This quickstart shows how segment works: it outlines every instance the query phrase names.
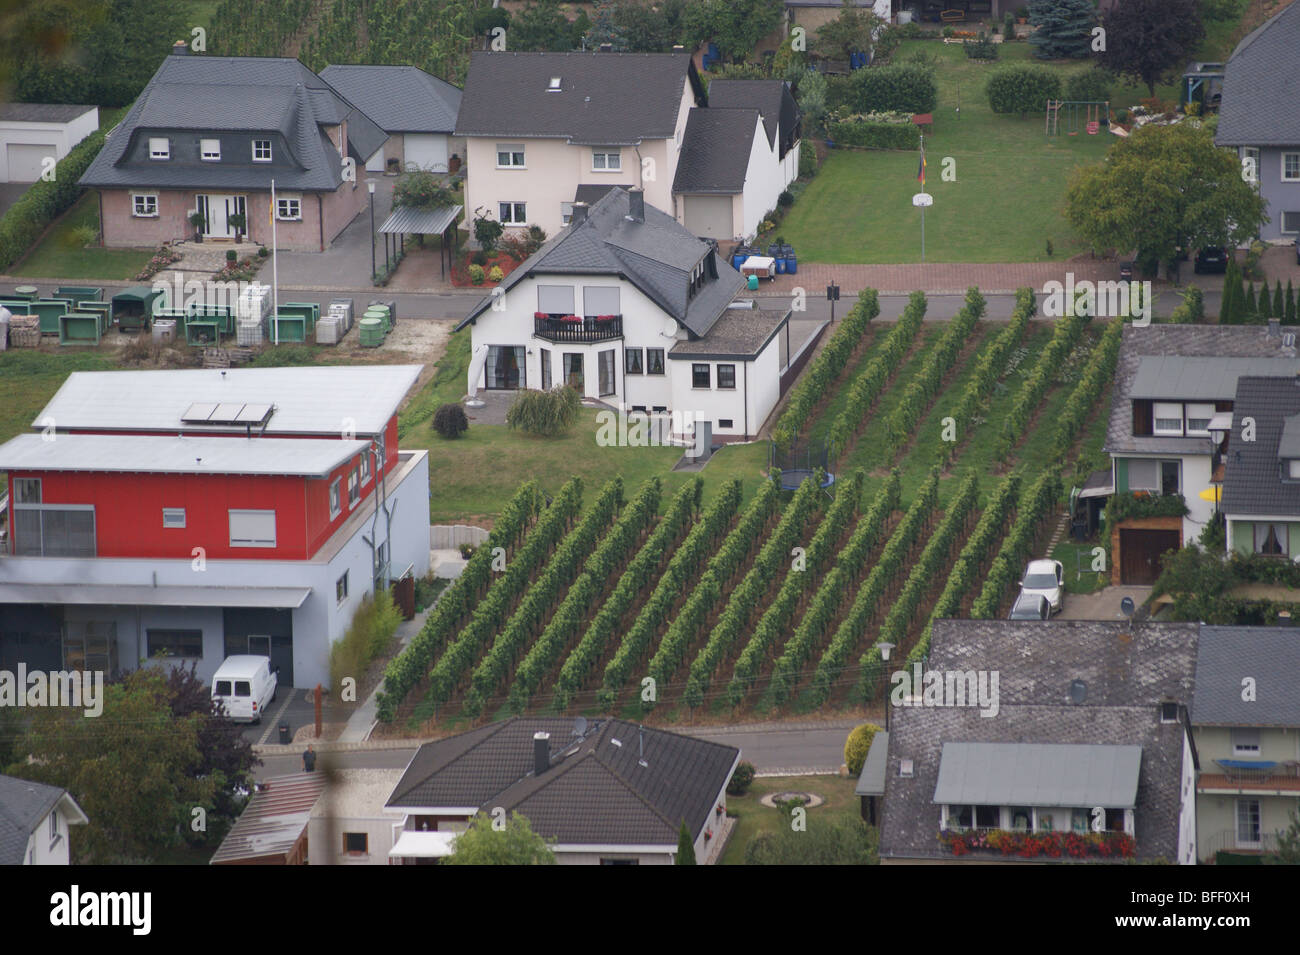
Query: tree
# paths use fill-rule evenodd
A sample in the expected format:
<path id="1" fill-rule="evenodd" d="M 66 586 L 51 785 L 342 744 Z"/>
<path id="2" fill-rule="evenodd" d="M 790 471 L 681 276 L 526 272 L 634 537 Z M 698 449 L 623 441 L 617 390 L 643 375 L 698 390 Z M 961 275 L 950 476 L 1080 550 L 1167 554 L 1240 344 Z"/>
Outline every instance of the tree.
<path id="1" fill-rule="evenodd" d="M 1286 313 L 1285 300 L 1279 278 L 1275 283 L 1273 298 L 1271 306 L 1270 316 L 1274 318 L 1283 319 Z"/>
<path id="2" fill-rule="evenodd" d="M 504 225 L 495 219 L 490 218 L 488 214 L 484 213 L 475 217 L 473 221 L 473 230 L 475 238 L 484 254 L 494 252 L 498 241 L 504 231 Z"/>
<path id="3" fill-rule="evenodd" d="M 1265 219 L 1264 202 L 1253 187 L 1242 180 L 1235 153 L 1215 146 L 1210 132 L 1190 121 L 1171 126 L 1146 125 L 1112 146 L 1105 163 L 1079 168 L 1072 175 L 1066 193 L 1066 218 L 1087 243 L 1096 248 L 1137 249 L 1139 262 L 1172 261 L 1178 249 L 1234 245 L 1256 234 Z"/>
<path id="4" fill-rule="evenodd" d="M 1032 0 L 1028 5 L 1028 22 L 1038 28 L 1029 37 L 1029 43 L 1035 47 L 1035 56 L 1044 59 L 1084 58 L 1090 54 L 1095 13 L 1095 8 L 1092 0 Z"/>
<path id="5" fill-rule="evenodd" d="M 745 795 L 749 790 L 756 775 L 756 769 L 750 761 L 742 761 L 737 766 L 727 786 L 727 794 L 738 797 Z"/>
<path id="6" fill-rule="evenodd" d="M 1105 102 L 1108 98 L 1112 78 L 1103 68 L 1095 67 L 1075 73 L 1068 78 L 1065 85 L 1066 99 L 1078 102 Z"/>
<path id="7" fill-rule="evenodd" d="M 1099 52 L 1100 62 L 1114 74 L 1146 85 L 1150 96 L 1155 97 L 1156 84 L 1171 81 L 1173 73 L 1189 60 L 1205 34 L 1196 0 L 1125 0 L 1112 6 L 1103 14 L 1101 24 L 1104 31 L 1104 49 Z"/>
<path id="8" fill-rule="evenodd" d="M 783 13 L 783 0 L 696 0 L 687 6 L 683 19 L 683 34 L 688 46 L 695 47 L 708 42 L 715 43 L 723 57 L 732 61 L 739 61 L 753 51 L 761 40 L 779 26 Z"/>
<path id="9" fill-rule="evenodd" d="M 1255 284 L 1252 280 L 1249 284 L 1244 301 L 1244 306 L 1245 322 L 1249 324 L 1259 323 L 1260 313 L 1259 305 L 1256 296 Z"/>
<path id="10" fill-rule="evenodd" d="M 804 131 L 810 135 L 824 134 L 823 123 L 827 107 L 827 80 L 824 74 L 817 72 L 810 72 L 801 77 L 795 90 L 795 96 L 803 117 Z M 812 149 L 812 143 L 807 143 L 800 149 Z"/>
<path id="11" fill-rule="evenodd" d="M 447 439 L 456 439 L 468 429 L 468 420 L 464 410 L 458 403 L 448 403 L 439 407 L 433 416 L 433 427 L 440 436 Z"/>
<path id="12" fill-rule="evenodd" d="M 535 0 L 511 17 L 506 38 L 508 49 L 521 52 L 566 52 L 575 48 L 573 33 L 574 29 L 560 8 L 559 0 Z"/>
<path id="13" fill-rule="evenodd" d="M 630 52 L 669 52 L 672 46 L 683 42 L 683 20 L 686 8 L 686 0 L 662 0 L 655 4 L 643 2 L 625 2 L 618 5 L 615 14 L 615 22 L 621 32 L 625 49 Z"/>
<path id="14" fill-rule="evenodd" d="M 1288 828 L 1278 834 L 1278 849 L 1264 857 L 1264 864 L 1300 865 L 1300 811 L 1293 809 L 1290 814 L 1290 822 Z"/>
<path id="15" fill-rule="evenodd" d="M 813 38 L 813 52 L 829 59 L 849 60 L 851 53 L 867 52 L 873 49 L 874 39 L 885 26 L 885 22 L 868 7 L 864 8 L 851 5 L 850 0 L 845 0 L 838 15 L 817 30 Z"/>
<path id="16" fill-rule="evenodd" d="M 194 711 L 180 718 L 173 716 L 166 677 L 153 667 L 132 671 L 123 681 L 103 686 L 103 711 L 95 718 L 87 718 L 80 709 L 57 708 L 37 709 L 21 746 L 24 756 L 7 772 L 67 789 L 89 817 L 89 824 L 72 830 L 72 854 L 77 863 L 108 864 L 152 861 L 160 851 L 182 844 L 181 832 L 190 829 L 195 806 L 212 810 L 219 785 L 214 775 L 199 779 L 194 771 L 205 763 L 198 746 L 208 717 Z"/>
<path id="17" fill-rule="evenodd" d="M 535 832 L 526 818 L 518 813 L 512 813 L 501 829 L 495 827 L 493 817 L 480 812 L 471 821 L 469 827 L 456 837 L 453 853 L 443 860 L 443 864 L 458 865 L 555 865 L 555 858 L 551 843 Z"/>
<path id="18" fill-rule="evenodd" d="M 543 437 L 553 437 L 566 433 L 576 421 L 581 407 L 581 396 L 574 387 L 563 385 L 547 391 L 527 389 L 519 391 L 507 412 L 506 420 L 508 427 Z"/>
<path id="19" fill-rule="evenodd" d="M 616 0 L 594 0 L 593 15 L 590 20 L 590 28 L 585 32 L 587 49 L 597 49 L 603 44 L 609 43 L 613 51 L 622 51 L 626 49 L 621 26 L 617 19 L 617 10 L 619 5 Z"/>
<path id="20" fill-rule="evenodd" d="M 403 206 L 421 210 L 428 210 L 456 205 L 459 197 L 456 191 L 446 186 L 434 173 L 425 170 L 413 169 L 401 174 L 394 185 L 392 204 L 396 206 Z"/>
<path id="21" fill-rule="evenodd" d="M 844 757 L 847 768 L 851 776 L 856 777 L 860 775 L 872 742 L 876 733 L 880 731 L 881 727 L 868 723 L 864 723 L 851 730 L 847 737 L 844 748 Z"/>
<path id="22" fill-rule="evenodd" d="M 1291 325 L 1297 324 L 1297 302 L 1291 279 L 1289 277 L 1286 292 L 1285 313 L 1284 324 Z"/>
<path id="23" fill-rule="evenodd" d="M 1244 291 L 1240 269 L 1233 254 L 1229 251 L 1225 273 L 1222 300 L 1220 308 L 1219 323 L 1223 325 L 1237 325 L 1244 324 L 1244 306 L 1245 302 Z"/>
<path id="24" fill-rule="evenodd" d="M 678 846 L 675 858 L 675 865 L 697 865 L 693 842 L 686 824 L 683 818 L 680 826 Z"/>

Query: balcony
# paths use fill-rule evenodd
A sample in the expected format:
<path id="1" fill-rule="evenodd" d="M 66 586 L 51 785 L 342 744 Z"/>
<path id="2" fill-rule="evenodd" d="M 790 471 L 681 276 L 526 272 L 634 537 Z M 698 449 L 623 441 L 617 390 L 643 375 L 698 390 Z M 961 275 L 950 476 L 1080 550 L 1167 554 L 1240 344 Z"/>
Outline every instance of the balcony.
<path id="1" fill-rule="evenodd" d="M 1239 833 L 1235 830 L 1223 830 L 1217 833 L 1198 839 L 1197 854 L 1202 860 L 1209 860 L 1214 858 L 1219 851 L 1241 854 L 1260 855 L 1277 852 L 1279 848 L 1279 833 L 1260 832 L 1255 834 L 1257 841 L 1239 839 Z"/>
<path id="2" fill-rule="evenodd" d="M 1300 795 L 1300 761 L 1272 761 L 1217 759 L 1213 761 L 1220 772 L 1201 772 L 1197 782 L 1198 791 L 1224 793 L 1291 794 Z"/>
<path id="3" fill-rule="evenodd" d="M 536 312 L 534 316 L 535 327 L 534 336 L 547 341 L 561 343 L 592 343 L 618 339 L 623 336 L 622 315 L 583 316 L 551 314 Z"/>

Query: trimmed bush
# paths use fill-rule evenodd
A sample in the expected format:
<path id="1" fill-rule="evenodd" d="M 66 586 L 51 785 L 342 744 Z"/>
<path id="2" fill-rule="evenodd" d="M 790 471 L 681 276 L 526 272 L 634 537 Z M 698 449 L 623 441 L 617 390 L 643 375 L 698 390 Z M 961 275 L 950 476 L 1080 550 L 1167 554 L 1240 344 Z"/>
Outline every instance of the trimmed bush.
<path id="1" fill-rule="evenodd" d="M 999 48 L 990 37 L 982 34 L 975 40 L 968 40 L 963 42 L 963 49 L 968 59 L 987 60 L 996 60 L 999 56 Z"/>
<path id="2" fill-rule="evenodd" d="M 853 778 L 860 775 L 875 734 L 880 731 L 881 727 L 868 723 L 864 723 L 854 728 L 848 735 L 844 748 L 844 759 L 849 773 Z"/>
<path id="3" fill-rule="evenodd" d="M 855 110 L 862 113 L 889 111 L 916 113 L 931 113 L 937 105 L 938 95 L 934 70 L 918 64 L 906 63 L 884 66 L 874 66 L 856 71 L 851 80 L 852 95 L 849 101 Z"/>
<path id="4" fill-rule="evenodd" d="M 757 773 L 753 764 L 747 761 L 742 761 L 737 766 L 727 786 L 727 794 L 733 796 L 744 796 L 749 790 Z"/>
<path id="5" fill-rule="evenodd" d="M 47 226 L 76 202 L 82 191 L 78 182 L 104 144 L 104 132 L 96 131 L 71 150 L 67 156 L 56 164 L 54 181 L 39 181 L 33 184 L 0 219 L 0 270 L 7 269 L 33 245 Z"/>
<path id="6" fill-rule="evenodd" d="M 912 150 L 920 146 L 920 129 L 909 121 L 904 123 L 868 120 L 858 116 L 850 116 L 831 123 L 828 128 L 829 137 L 838 144 L 876 149 Z"/>
<path id="7" fill-rule="evenodd" d="M 541 436 L 557 436 L 567 432 L 577 419 L 581 404 L 581 395 L 570 386 L 560 386 L 549 391 L 523 390 L 518 394 L 507 413 L 507 424 L 510 428 Z"/>
<path id="8" fill-rule="evenodd" d="M 480 249 L 473 252 L 472 251 L 470 260 L 472 264 L 482 266 L 486 265 L 487 261 L 487 253 Z"/>
<path id="9" fill-rule="evenodd" d="M 1111 79 L 1107 73 L 1099 66 L 1070 75 L 1066 83 L 1066 99 L 1077 101 L 1108 101 L 1110 92 Z"/>
<path id="10" fill-rule="evenodd" d="M 504 273 L 500 266 L 493 265 L 487 274 L 487 279 L 492 282 L 497 283 L 501 282 L 504 277 Z"/>
<path id="11" fill-rule="evenodd" d="M 468 268 L 468 274 L 472 283 L 476 285 L 482 284 L 485 278 L 485 272 L 482 266 L 476 263 L 472 263 Z"/>
<path id="12" fill-rule="evenodd" d="M 783 190 L 778 197 L 778 206 L 785 208 L 791 206 L 794 201 L 794 195 L 788 190 Z"/>
<path id="13" fill-rule="evenodd" d="M 468 429 L 468 420 L 463 408 L 458 403 L 448 403 L 439 407 L 433 416 L 433 427 L 440 436 L 447 439 L 456 439 Z"/>
<path id="14" fill-rule="evenodd" d="M 1061 83 L 1058 75 L 1048 67 L 1024 63 L 1004 65 L 990 75 L 986 90 L 989 104 L 994 113 L 1017 113 L 1022 116 L 1045 109 L 1047 99 L 1061 99 Z"/>

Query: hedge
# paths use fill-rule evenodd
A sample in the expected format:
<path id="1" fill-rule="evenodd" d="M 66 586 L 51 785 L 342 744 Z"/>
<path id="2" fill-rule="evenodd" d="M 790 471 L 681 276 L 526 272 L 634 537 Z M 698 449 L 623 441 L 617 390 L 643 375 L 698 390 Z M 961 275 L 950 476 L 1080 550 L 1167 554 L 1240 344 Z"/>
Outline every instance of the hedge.
<path id="1" fill-rule="evenodd" d="M 35 243 L 45 229 L 59 216 L 74 205 L 82 191 L 79 181 L 104 144 L 104 132 L 96 131 L 71 150 L 67 156 L 56 164 L 54 181 L 39 181 L 32 185 L 12 207 L 0 219 L 0 270 L 7 269 Z"/>
<path id="2" fill-rule="evenodd" d="M 910 123 L 905 124 L 870 121 L 849 117 L 828 125 L 828 136 L 837 145 L 855 146 L 876 149 L 908 150 L 918 148 L 920 141 L 920 128 Z"/>
<path id="3" fill-rule="evenodd" d="M 858 112 L 898 111 L 912 113 L 930 113 L 937 107 L 938 93 L 934 70 L 919 64 L 906 63 L 883 66 L 873 66 L 856 71 L 851 78 L 851 103 Z"/>
<path id="4" fill-rule="evenodd" d="M 1061 84 L 1059 76 L 1047 67 L 1023 63 L 1002 66 L 990 76 L 986 88 L 989 105 L 995 113 L 1016 113 L 1023 115 L 1044 110 L 1048 99 L 1061 99 Z"/>

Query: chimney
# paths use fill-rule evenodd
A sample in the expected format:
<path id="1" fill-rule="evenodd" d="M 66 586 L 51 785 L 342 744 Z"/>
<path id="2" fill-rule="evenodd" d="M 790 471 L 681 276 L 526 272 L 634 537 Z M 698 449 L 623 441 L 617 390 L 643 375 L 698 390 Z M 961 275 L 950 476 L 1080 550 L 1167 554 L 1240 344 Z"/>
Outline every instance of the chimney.
<path id="1" fill-rule="evenodd" d="M 1280 337 L 1280 318 L 1268 318 L 1268 336 L 1271 338 L 1276 338 Z"/>
<path id="2" fill-rule="evenodd" d="M 189 48 L 187 42 L 183 40 L 177 40 L 172 46 L 171 51 L 172 55 L 184 56 L 189 55 Z"/>
<path id="3" fill-rule="evenodd" d="M 572 204 L 571 213 L 570 224 L 575 226 L 580 224 L 586 220 L 589 207 L 586 202 L 576 201 Z"/>
<path id="4" fill-rule="evenodd" d="M 548 770 L 550 765 L 549 740 L 551 735 L 546 732 L 536 732 L 534 736 L 534 774 L 539 776 Z"/>
<path id="5" fill-rule="evenodd" d="M 644 222 L 645 217 L 644 194 L 642 188 L 633 188 L 629 190 L 629 207 L 628 218 L 637 222 Z"/>
<path id="6" fill-rule="evenodd" d="M 612 52 L 612 44 L 608 42 L 599 44 L 599 52 L 603 53 L 607 53 Z"/>

